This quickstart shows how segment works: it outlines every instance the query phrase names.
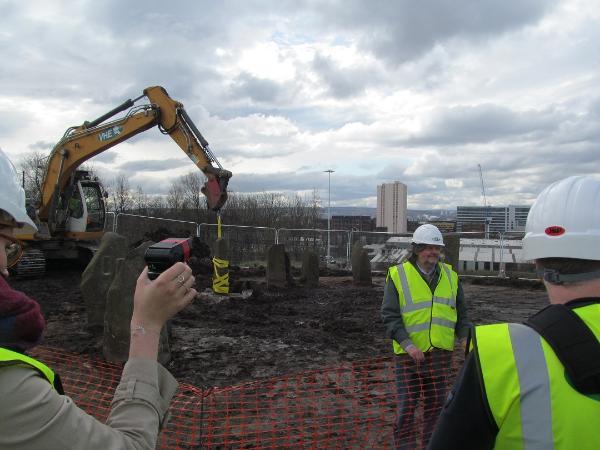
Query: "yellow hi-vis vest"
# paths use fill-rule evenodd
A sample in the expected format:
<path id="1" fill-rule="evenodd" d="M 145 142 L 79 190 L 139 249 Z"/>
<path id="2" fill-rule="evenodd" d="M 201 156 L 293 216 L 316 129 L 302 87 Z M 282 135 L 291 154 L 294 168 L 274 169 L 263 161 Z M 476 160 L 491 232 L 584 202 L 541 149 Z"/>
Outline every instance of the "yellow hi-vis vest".
<path id="1" fill-rule="evenodd" d="M 60 384 L 59 377 L 48 367 L 42 363 L 32 358 L 20 353 L 4 348 L 0 347 L 0 368 L 13 365 L 26 365 L 33 368 L 44 378 L 49 381 L 52 386 L 60 393 L 62 394 L 62 387 Z"/>
<path id="2" fill-rule="evenodd" d="M 408 261 L 400 265 L 393 266 L 389 269 L 388 277 L 392 279 L 398 295 L 403 322 L 413 344 L 425 352 L 435 347 L 451 351 L 454 349 L 455 328 L 457 319 L 456 300 L 458 288 L 458 276 L 448 264 L 440 263 L 440 279 L 434 293 L 412 263 Z M 393 340 L 393 349 L 396 354 L 406 353 L 399 343 Z"/>
<path id="3" fill-rule="evenodd" d="M 572 450 L 600 449 L 600 394 L 584 395 L 574 389 L 567 379 L 564 367 L 548 343 L 535 331 L 526 325 L 504 323 L 491 325 L 477 326 L 474 333 L 474 346 L 481 370 L 485 393 L 491 412 L 499 430 L 494 449 L 526 450 L 535 449 Z M 596 338 L 600 341 L 600 303 L 573 309 L 592 331 Z"/>

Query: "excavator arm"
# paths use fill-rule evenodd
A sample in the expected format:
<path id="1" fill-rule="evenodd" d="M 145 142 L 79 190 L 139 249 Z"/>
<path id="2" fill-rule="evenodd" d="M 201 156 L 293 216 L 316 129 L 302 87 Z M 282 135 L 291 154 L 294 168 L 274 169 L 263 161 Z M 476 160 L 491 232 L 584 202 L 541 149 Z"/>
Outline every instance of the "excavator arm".
<path id="1" fill-rule="evenodd" d="M 60 197 L 77 169 L 86 161 L 98 154 L 136 135 L 157 125 L 162 133 L 170 136 L 204 174 L 208 180 L 201 191 L 206 195 L 209 208 L 217 212 L 227 200 L 227 187 L 231 173 L 223 168 L 213 154 L 207 142 L 187 114 L 182 104 L 172 99 L 164 88 L 155 85 L 144 90 L 143 95 L 133 100 L 129 100 L 95 120 L 69 129 L 51 152 L 42 186 L 41 202 L 38 209 L 38 218 L 52 226 L 54 213 L 60 201 Z M 125 110 L 129 110 L 125 117 L 108 122 L 106 120 Z M 150 103 L 134 107 L 136 102 L 146 96 Z"/>

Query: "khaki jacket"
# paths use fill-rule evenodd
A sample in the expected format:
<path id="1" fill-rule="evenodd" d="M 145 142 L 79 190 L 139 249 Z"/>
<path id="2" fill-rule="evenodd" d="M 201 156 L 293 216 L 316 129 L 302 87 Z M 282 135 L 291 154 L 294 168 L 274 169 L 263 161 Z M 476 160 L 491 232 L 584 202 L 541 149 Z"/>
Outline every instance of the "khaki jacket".
<path id="1" fill-rule="evenodd" d="M 46 379 L 42 378 L 33 368 L 19 365 L 0 368 L 0 449 L 84 449 L 88 450 L 131 449 L 152 449 L 156 447 L 158 432 L 166 423 L 169 404 L 178 386 L 177 382 L 168 371 L 157 362 L 143 359 L 131 359 L 125 364 L 121 379 L 113 398 L 111 411 L 105 424 L 84 412 L 67 396 L 59 395 Z"/>

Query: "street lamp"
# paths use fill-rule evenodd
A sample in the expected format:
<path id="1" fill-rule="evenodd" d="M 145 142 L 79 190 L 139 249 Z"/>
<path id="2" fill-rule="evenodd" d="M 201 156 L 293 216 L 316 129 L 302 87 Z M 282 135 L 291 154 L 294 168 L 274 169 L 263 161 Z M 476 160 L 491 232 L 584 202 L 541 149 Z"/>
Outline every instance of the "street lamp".
<path id="1" fill-rule="evenodd" d="M 327 237 L 327 264 L 329 264 L 331 259 L 330 250 L 330 239 L 331 217 L 331 195 L 330 197 L 331 189 L 331 174 L 335 170 L 330 169 L 323 171 L 328 174 L 328 227 L 327 232 L 328 230 Z"/>

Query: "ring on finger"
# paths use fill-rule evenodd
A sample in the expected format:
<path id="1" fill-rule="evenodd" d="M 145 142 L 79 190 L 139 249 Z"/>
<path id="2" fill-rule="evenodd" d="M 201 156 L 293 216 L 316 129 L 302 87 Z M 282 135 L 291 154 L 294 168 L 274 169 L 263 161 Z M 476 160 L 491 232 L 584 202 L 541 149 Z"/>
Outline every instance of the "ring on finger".
<path id="1" fill-rule="evenodd" d="M 180 284 L 182 286 L 184 285 L 185 281 L 185 277 L 181 274 L 179 275 L 178 275 L 176 279 Z"/>

